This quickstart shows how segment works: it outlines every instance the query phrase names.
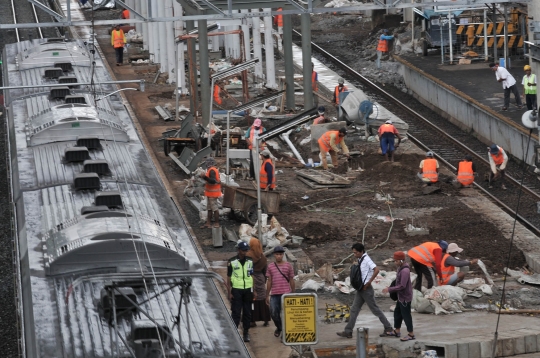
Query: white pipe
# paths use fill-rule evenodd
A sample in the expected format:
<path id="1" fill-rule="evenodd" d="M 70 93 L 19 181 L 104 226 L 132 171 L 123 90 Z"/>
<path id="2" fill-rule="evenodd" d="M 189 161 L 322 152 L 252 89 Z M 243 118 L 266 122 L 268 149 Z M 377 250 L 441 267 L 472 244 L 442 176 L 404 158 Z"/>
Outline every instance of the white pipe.
<path id="1" fill-rule="evenodd" d="M 291 141 L 290 142 L 289 136 L 292 131 L 292 129 L 280 135 L 280 137 L 286 142 L 293 152 L 293 153 L 300 162 L 305 165 L 305 162 L 300 154 L 297 150 L 296 148 Z"/>

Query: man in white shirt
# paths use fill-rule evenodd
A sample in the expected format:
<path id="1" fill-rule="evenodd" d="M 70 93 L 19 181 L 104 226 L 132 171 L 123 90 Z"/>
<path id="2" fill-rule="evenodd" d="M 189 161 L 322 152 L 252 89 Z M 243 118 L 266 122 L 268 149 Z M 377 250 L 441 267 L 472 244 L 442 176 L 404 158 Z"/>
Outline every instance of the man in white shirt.
<path id="1" fill-rule="evenodd" d="M 365 252 L 364 244 L 359 243 L 355 243 L 352 247 L 353 254 L 360 266 L 361 277 L 363 284 L 362 289 L 357 291 L 351 308 L 350 319 L 343 332 L 337 332 L 338 336 L 346 338 L 352 338 L 352 332 L 355 325 L 359 313 L 364 303 L 366 303 L 374 315 L 378 317 L 384 327 L 384 332 L 379 336 L 396 336 L 391 324 L 375 302 L 374 290 L 371 284 L 378 274 L 379 270 L 376 265 Z"/>
<path id="2" fill-rule="evenodd" d="M 517 87 L 515 78 L 504 68 L 495 63 L 490 63 L 489 67 L 494 71 L 498 82 L 502 82 L 504 93 L 504 106 L 501 110 L 505 111 L 508 109 L 510 100 L 510 93 L 512 92 L 514 95 L 518 109 L 523 109 L 522 101 Z"/>

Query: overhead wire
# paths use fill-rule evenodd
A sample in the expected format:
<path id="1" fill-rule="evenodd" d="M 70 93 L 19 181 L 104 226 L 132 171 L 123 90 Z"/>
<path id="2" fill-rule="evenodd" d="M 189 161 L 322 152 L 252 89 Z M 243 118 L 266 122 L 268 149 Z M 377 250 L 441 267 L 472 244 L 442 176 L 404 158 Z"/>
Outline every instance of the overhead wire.
<path id="1" fill-rule="evenodd" d="M 498 331 L 500 322 L 501 312 L 505 305 L 506 297 L 506 286 L 507 278 L 511 260 L 512 250 L 519 209 L 521 197 L 523 192 L 523 185 L 527 168 L 527 164 L 525 160 L 523 162 L 523 168 L 522 177 L 520 183 L 516 207 L 514 215 L 514 219 L 510 241 L 509 245 L 507 261 L 506 268 L 504 272 L 503 286 L 501 294 L 501 303 L 498 308 L 496 328 L 494 333 L 494 337 L 492 349 L 492 353 L 491 357 L 494 358 L 496 357 L 496 352 L 498 335 Z M 533 129 L 530 129 L 527 144 L 527 148 L 525 153 L 528 153 L 529 148 Z"/>

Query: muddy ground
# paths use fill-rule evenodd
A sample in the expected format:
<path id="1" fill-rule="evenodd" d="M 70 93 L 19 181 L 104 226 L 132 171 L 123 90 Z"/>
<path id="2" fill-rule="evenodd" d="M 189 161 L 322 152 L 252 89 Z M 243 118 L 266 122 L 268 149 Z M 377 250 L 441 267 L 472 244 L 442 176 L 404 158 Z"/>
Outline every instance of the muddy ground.
<path id="1" fill-rule="evenodd" d="M 379 266 L 397 250 L 407 250 L 425 241 L 444 240 L 455 243 L 464 248 L 463 258 L 481 258 L 497 278 L 506 264 L 509 242 L 495 226 L 457 200 L 463 194 L 445 182 L 441 183 L 442 191 L 434 195 L 423 196 L 420 183 L 416 178 L 417 167 L 423 155 L 406 141 L 396 153 L 396 163 L 386 163 L 378 153 L 378 144 L 362 142 L 357 137 L 348 143 L 351 149 L 363 153 L 355 162 L 363 170 L 347 172 L 345 162 L 341 160 L 340 173 L 354 179 L 352 187 L 341 189 L 313 190 L 297 179 L 293 168 L 278 168 L 284 172 L 278 174 L 278 189 L 281 193 L 280 212 L 275 216 L 291 235 L 296 235 L 306 238 L 301 246 L 316 269 L 328 262 L 335 264 L 350 254 L 352 242 L 363 241 L 368 249 L 377 248 L 369 253 Z M 124 92 L 140 121 L 141 125 L 174 193 L 178 200 L 194 233 L 210 262 L 225 260 L 234 255 L 234 243 L 224 240 L 223 248 L 213 248 L 210 230 L 200 229 L 199 215 L 183 195 L 187 177 L 180 170 L 163 152 L 162 144 L 158 140 L 164 130 L 180 126 L 179 122 L 163 122 L 152 108 L 157 104 L 164 105 L 172 102 L 172 87 L 161 82 L 157 85 L 147 85 L 146 93 L 134 92 Z M 123 79 L 134 75 L 153 79 L 156 70 L 150 66 L 112 67 L 118 78 Z M 404 231 L 406 225 L 413 222 L 417 226 L 425 226 L 431 231 L 428 236 L 407 237 Z M 317 16 L 313 16 L 314 26 L 313 38 L 316 42 L 319 36 L 342 36 L 338 30 L 331 27 L 323 35 L 321 30 L 317 30 Z M 510 268 L 519 268 L 525 265 L 523 254 L 513 247 Z M 372 31 L 352 26 L 344 26 L 346 35 L 361 38 Z M 527 297 L 540 293 L 531 288 L 521 301 L 522 306 L 535 307 L 536 301 Z M 237 232 L 241 223 L 226 217 L 221 218 L 222 225 Z M 293 134 L 293 141 L 297 144 L 309 134 L 304 130 Z M 388 194 L 394 199 L 388 202 L 374 199 L 377 193 L 383 196 Z M 345 40 L 342 45 L 336 41 L 336 54 L 348 48 Z M 104 51 L 110 59 L 114 59 L 114 54 L 108 45 L 103 44 Z M 353 296 L 338 294 L 337 299 L 349 303 Z M 378 217 L 394 216 L 394 223 L 381 221 Z M 400 83 L 391 75 L 388 80 L 399 88 Z M 280 122 L 266 121 L 264 125 L 270 128 Z M 189 108 L 189 99 L 183 98 L 180 103 Z M 310 153 L 307 147 L 299 148 L 304 156 Z M 238 181 L 242 186 L 253 187 L 248 181 Z M 284 156 L 283 152 L 273 151 L 277 158 Z M 367 67 L 372 66 L 371 59 L 364 59 Z M 450 177 L 450 173 L 442 173 L 442 179 Z M 278 144 L 285 148 L 285 144 L 277 139 Z M 237 124 L 246 126 L 248 120 Z M 516 293 L 521 286 L 515 286 Z"/>

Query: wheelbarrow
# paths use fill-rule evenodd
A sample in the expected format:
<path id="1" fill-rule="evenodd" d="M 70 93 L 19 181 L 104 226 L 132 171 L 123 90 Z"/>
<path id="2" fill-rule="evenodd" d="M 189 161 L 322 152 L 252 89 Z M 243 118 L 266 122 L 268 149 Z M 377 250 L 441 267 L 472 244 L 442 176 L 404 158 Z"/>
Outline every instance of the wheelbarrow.
<path id="1" fill-rule="evenodd" d="M 223 207 L 226 207 L 230 208 L 236 219 L 246 219 L 250 225 L 254 225 L 257 220 L 257 190 L 255 189 L 228 186 L 224 185 Z M 280 193 L 275 191 L 267 191 L 261 190 L 261 209 L 262 213 L 274 215 L 279 212 L 280 198 Z M 242 218 L 238 217 L 237 211 L 241 213 Z"/>

